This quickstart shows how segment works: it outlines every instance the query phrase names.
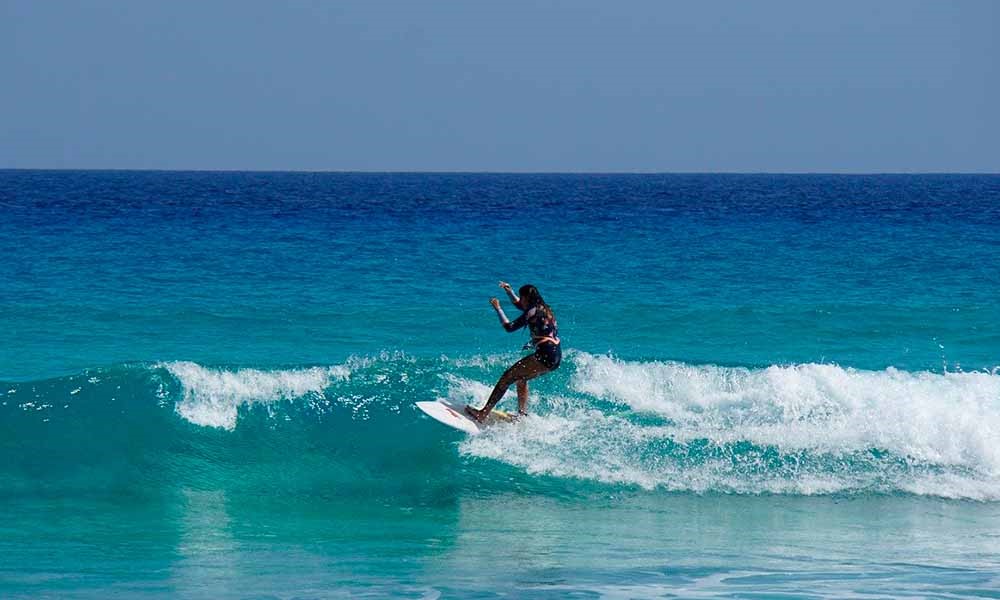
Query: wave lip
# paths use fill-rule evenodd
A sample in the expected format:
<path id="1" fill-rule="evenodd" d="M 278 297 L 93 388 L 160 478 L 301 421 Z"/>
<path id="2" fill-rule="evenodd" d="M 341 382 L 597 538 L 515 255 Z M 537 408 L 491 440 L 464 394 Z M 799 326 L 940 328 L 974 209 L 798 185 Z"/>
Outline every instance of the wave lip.
<path id="1" fill-rule="evenodd" d="M 175 405 L 176 412 L 184 419 L 194 424 L 233 430 L 236 426 L 239 406 L 256 403 L 263 404 L 321 394 L 333 381 L 348 379 L 352 369 L 343 365 L 286 370 L 268 371 L 253 369 L 241 369 L 233 371 L 209 368 L 185 360 L 158 364 L 178 380 L 182 388 L 182 397 Z"/>

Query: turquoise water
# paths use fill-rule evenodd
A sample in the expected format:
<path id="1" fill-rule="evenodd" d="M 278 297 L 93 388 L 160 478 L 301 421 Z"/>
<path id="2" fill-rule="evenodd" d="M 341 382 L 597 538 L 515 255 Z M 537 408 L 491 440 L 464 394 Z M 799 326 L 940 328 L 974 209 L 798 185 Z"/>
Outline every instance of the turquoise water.
<path id="1" fill-rule="evenodd" d="M 0 330 L 0 503 L 0 597 L 427 597 L 902 597 L 1000 597 L 1000 176 L 478 175 L 0 171 Z M 503 369 L 519 357 L 524 335 L 503 333 L 487 302 L 499 280 L 537 284 L 557 314 L 567 354 L 561 370 L 532 382 L 531 417 L 469 439 L 422 416 L 411 403 L 436 397 L 480 404 Z"/>

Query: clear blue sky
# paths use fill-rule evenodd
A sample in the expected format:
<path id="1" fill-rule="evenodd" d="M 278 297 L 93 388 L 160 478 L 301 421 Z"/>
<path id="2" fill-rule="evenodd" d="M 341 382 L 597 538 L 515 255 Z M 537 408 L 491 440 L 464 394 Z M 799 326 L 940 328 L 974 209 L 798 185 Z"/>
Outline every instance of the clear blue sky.
<path id="1" fill-rule="evenodd" d="M 722 2 L 542 2 L 218 1 L 196 2 L 0 0 L 0 168 L 81 168 L 534 171 L 1000 172 L 1000 2 L 893 0 Z"/>

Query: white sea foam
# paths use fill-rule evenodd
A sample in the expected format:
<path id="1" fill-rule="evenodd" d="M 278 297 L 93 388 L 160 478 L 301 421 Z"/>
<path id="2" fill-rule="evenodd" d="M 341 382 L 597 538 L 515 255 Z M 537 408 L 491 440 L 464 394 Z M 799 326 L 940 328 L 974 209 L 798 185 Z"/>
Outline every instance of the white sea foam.
<path id="1" fill-rule="evenodd" d="M 877 448 L 937 464 L 958 465 L 981 468 L 1000 475 L 1000 376 L 984 372 L 958 373 L 903 372 L 892 368 L 882 371 L 864 371 L 823 364 L 775 366 L 757 370 L 663 362 L 633 363 L 580 353 L 572 385 L 581 392 L 666 417 L 689 435 L 721 441 L 745 440 L 762 444 L 776 444 L 787 449 L 817 449 L 832 451 Z"/>
<path id="2" fill-rule="evenodd" d="M 509 353 L 504 354 L 499 354 L 477 355 L 469 357 L 459 357 L 451 358 L 445 355 L 440 357 L 443 362 L 449 363 L 457 367 L 470 367 L 487 368 L 499 365 L 509 366 L 516 359 L 516 355 Z"/>
<path id="3" fill-rule="evenodd" d="M 208 368 L 192 362 L 180 361 L 160 364 L 182 384 L 183 397 L 176 405 L 177 413 L 190 422 L 198 425 L 224 428 L 230 430 L 236 427 L 238 408 L 242 404 L 263 403 L 300 398 L 305 396 L 319 394 L 335 380 L 349 378 L 351 371 L 350 365 L 288 370 L 266 371 L 251 369 L 228 370 Z"/>
<path id="4" fill-rule="evenodd" d="M 488 398 L 492 390 L 492 386 L 478 381 L 448 374 L 442 375 L 449 384 L 449 388 L 448 399 L 454 402 L 476 405 L 482 405 Z"/>
<path id="5" fill-rule="evenodd" d="M 985 372 L 947 373 L 854 370 L 819 363 L 754 369 L 699 366 L 670 362 L 629 362 L 607 357 L 574 352 L 571 387 L 582 396 L 548 400 L 548 410 L 531 417 L 515 428 L 498 428 L 462 443 L 466 453 L 510 462 L 531 472 L 672 490 L 818 494 L 855 490 L 900 491 L 946 497 L 1000 501 L 1000 375 Z M 769 456 L 732 448 L 745 442 L 775 451 Z M 594 399 L 619 405 L 618 411 L 594 411 Z M 693 459 L 683 453 L 691 444 L 709 444 Z M 469 394 L 470 387 L 458 380 L 455 394 Z M 666 456 L 664 448 L 672 448 L 679 454 Z"/>

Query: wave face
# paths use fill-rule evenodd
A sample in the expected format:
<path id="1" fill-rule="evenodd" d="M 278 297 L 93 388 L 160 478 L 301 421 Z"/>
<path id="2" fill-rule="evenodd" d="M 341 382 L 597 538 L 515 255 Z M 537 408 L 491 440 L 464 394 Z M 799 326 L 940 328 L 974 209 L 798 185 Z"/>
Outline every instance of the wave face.
<path id="1" fill-rule="evenodd" d="M 655 361 L 625 361 L 609 356 L 570 351 L 562 369 L 532 384 L 533 414 L 517 425 L 496 427 L 470 439 L 428 420 L 411 405 L 415 400 L 439 398 L 483 403 L 494 380 L 514 356 L 420 359 L 398 353 L 356 358 L 337 365 L 279 369 L 217 367 L 187 362 L 121 365 L 56 379 L 2 385 L 0 397 L 0 478 L 7 493 L 142 491 L 164 487 L 214 488 L 222 486 L 274 493 L 354 494 L 500 485 L 539 486 L 572 494 L 581 489 L 790 495 L 898 493 L 986 501 L 1000 501 L 1000 374 L 988 372 L 920 372 L 855 370 L 827 364 L 797 364 L 756 369 Z"/>

